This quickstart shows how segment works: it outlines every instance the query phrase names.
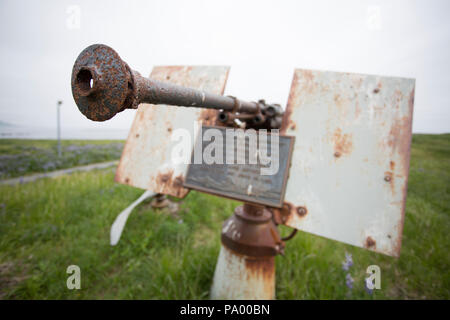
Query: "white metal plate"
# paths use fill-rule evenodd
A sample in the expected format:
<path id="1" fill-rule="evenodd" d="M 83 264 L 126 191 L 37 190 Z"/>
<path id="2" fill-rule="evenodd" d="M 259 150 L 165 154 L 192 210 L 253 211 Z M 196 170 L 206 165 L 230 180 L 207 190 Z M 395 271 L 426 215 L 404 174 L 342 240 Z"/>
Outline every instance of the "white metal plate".
<path id="1" fill-rule="evenodd" d="M 174 145 L 180 143 L 171 139 L 172 133 L 181 128 L 190 131 L 191 138 L 195 136 L 194 127 L 202 124 L 209 125 L 214 124 L 216 111 L 197 108 L 189 108 L 173 106 L 141 104 L 138 109 L 120 160 L 116 175 L 116 181 L 125 184 L 159 193 L 180 197 L 184 197 L 189 191 L 183 185 L 187 170 L 187 164 L 174 162 L 171 155 Z M 154 68 L 150 76 L 154 80 L 169 82 L 218 94 L 223 94 L 229 71 L 229 67 L 219 66 L 160 66 Z M 192 149 L 194 141 L 191 141 L 190 151 Z"/>
<path id="2" fill-rule="evenodd" d="M 282 131 L 296 137 L 291 167 L 284 201 L 291 212 L 286 224 L 297 229 L 396 257 L 400 253 L 409 166 L 412 117 L 415 81 L 411 79 L 344 73 L 303 70 L 296 69 L 294 75 Z M 306 207 L 306 214 L 297 208 Z"/>

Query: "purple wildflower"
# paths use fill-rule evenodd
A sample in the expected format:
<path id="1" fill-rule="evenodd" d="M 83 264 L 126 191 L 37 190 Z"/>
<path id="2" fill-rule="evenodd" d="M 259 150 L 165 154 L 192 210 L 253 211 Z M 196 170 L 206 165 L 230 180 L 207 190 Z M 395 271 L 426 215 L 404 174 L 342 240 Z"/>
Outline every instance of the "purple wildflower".
<path id="1" fill-rule="evenodd" d="M 50 161 L 46 162 L 46 163 L 42 165 L 42 168 L 46 171 L 55 169 L 56 167 L 55 163 L 53 161 Z"/>
<path id="2" fill-rule="evenodd" d="M 369 284 L 371 281 L 371 279 L 369 278 L 365 278 L 365 286 L 364 286 L 367 293 L 371 295 L 373 293 L 373 289 L 371 289 L 369 288 Z"/>
<path id="3" fill-rule="evenodd" d="M 354 281 L 350 274 L 348 273 L 346 276 L 346 286 L 350 289 L 354 288 L 353 287 L 353 283 Z"/>
<path id="4" fill-rule="evenodd" d="M 344 271 L 348 271 L 353 264 L 352 255 L 346 252 L 345 255 L 345 259 L 343 263 L 342 261 L 342 267 Z"/>

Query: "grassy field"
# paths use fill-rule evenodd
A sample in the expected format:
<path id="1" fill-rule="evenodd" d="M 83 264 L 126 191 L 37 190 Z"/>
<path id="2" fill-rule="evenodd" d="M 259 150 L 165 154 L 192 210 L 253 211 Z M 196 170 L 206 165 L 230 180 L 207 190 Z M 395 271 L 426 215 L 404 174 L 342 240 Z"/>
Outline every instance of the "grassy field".
<path id="1" fill-rule="evenodd" d="M 181 203 L 181 209 L 177 217 L 162 211 L 153 211 L 147 202 L 143 204 L 131 215 L 119 244 L 115 247 L 109 246 L 109 229 L 117 214 L 141 194 L 142 190 L 115 184 L 113 170 L 109 169 L 44 180 L 25 185 L 0 187 L 0 299 L 207 299 L 220 246 L 220 226 L 239 203 L 192 191 Z M 415 135 L 413 141 L 407 205 L 401 258 L 396 259 L 301 232 L 287 244 L 286 256 L 277 258 L 277 299 L 450 299 L 450 293 L 450 204 L 450 135 Z M 366 292 L 364 285 L 365 270 L 371 263 L 381 266 L 382 288 L 371 293 Z M 73 264 L 81 268 L 81 290 L 68 290 L 66 286 L 66 267 Z M 346 252 L 352 254 L 353 264 L 349 271 L 354 281 L 352 290 L 346 286 L 346 272 L 342 267 Z M 285 228 L 282 233 L 290 232 Z"/>
<path id="2" fill-rule="evenodd" d="M 0 179 L 4 179 L 26 175 L 33 173 L 43 172 L 100 162 L 119 159 L 124 143 L 123 141 L 107 140 L 91 140 L 87 141 L 77 140 L 62 140 L 61 144 L 62 154 L 61 158 L 57 157 L 57 140 L 32 140 L 10 139 L 0 139 Z"/>

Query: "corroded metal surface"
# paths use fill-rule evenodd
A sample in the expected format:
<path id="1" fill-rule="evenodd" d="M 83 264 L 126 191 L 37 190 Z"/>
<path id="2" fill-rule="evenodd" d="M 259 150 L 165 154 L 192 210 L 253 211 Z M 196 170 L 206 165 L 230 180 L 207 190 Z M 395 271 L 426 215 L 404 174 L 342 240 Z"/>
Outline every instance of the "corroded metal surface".
<path id="1" fill-rule="evenodd" d="M 78 57 L 73 67 L 71 85 L 74 99 L 80 111 L 89 119 L 95 121 L 105 121 L 122 111 L 129 108 L 136 108 L 142 103 L 170 105 L 214 109 L 233 114 L 242 113 L 254 115 L 244 121 L 253 128 L 280 128 L 282 115 L 280 113 L 276 114 L 276 110 L 281 110 L 278 105 L 266 104 L 264 100 L 253 102 L 242 101 L 234 97 L 224 96 L 204 88 L 191 88 L 184 83 L 175 83 L 167 79 L 149 78 L 142 77 L 137 71 L 131 70 L 128 66 L 112 48 L 101 44 L 95 44 L 84 49 Z"/>
<path id="2" fill-rule="evenodd" d="M 195 136 L 194 126 L 199 126 L 203 124 L 215 124 L 217 110 L 193 108 L 180 108 L 175 106 L 157 105 L 149 105 L 142 104 L 138 109 L 123 152 L 116 174 L 116 181 L 122 183 L 156 192 L 183 198 L 188 193 L 188 189 L 182 188 L 187 169 L 187 164 L 178 164 L 173 162 L 171 153 L 175 144 L 179 144 L 179 140 L 172 141 L 172 134 L 179 129 L 186 129 L 191 137 Z M 167 67 L 155 67 L 151 74 L 151 78 L 157 80 L 195 88 L 218 94 L 223 94 L 229 71 L 229 67 L 183 66 L 169 66 Z M 191 141 L 190 146 L 191 151 L 195 142 Z"/>
<path id="3" fill-rule="evenodd" d="M 411 131 L 415 81 L 411 79 L 331 72 L 296 70 L 294 76 L 282 129 L 287 134 L 296 136 L 296 140 L 285 198 L 285 207 L 275 215 L 288 226 L 385 254 L 396 256 L 400 253 L 409 166 Z"/>
<path id="4" fill-rule="evenodd" d="M 219 255 L 214 275 L 211 291 L 211 299 L 244 300 L 269 300 L 275 298 L 275 257 L 258 257 L 242 255 L 237 253 L 222 246 Z"/>
<path id="5" fill-rule="evenodd" d="M 221 235 L 222 245 L 215 271 L 211 293 L 211 299 L 273 299 L 275 295 L 275 256 L 284 252 L 284 243 L 272 218 L 272 214 L 266 207 L 246 204 L 236 208 L 233 216 L 224 222 Z"/>
<path id="6" fill-rule="evenodd" d="M 91 45 L 82 51 L 78 57 L 73 67 L 71 83 L 73 97 L 80 111 L 88 118 L 92 120 L 101 121 L 107 120 L 111 118 L 126 107 L 127 96 L 131 95 L 132 83 L 132 76 L 128 67 L 114 50 L 109 47 L 102 45 Z"/>
<path id="7" fill-rule="evenodd" d="M 265 207 L 247 204 L 245 204 L 236 208 L 233 215 L 223 223 L 221 239 L 223 245 L 229 249 L 237 253 L 255 257 L 272 256 L 284 253 L 284 243 L 281 238 L 278 230 L 272 218 L 271 212 Z"/>
<path id="8" fill-rule="evenodd" d="M 222 152 L 224 156 L 232 152 L 234 156 L 238 154 L 240 143 L 245 146 L 244 155 L 245 163 L 238 164 L 234 162 L 229 164 L 223 159 L 218 163 L 195 163 L 195 153 L 193 153 L 184 184 L 185 187 L 233 199 L 275 207 L 282 207 L 294 141 L 294 137 L 284 136 L 277 136 L 276 141 L 272 141 L 270 134 L 260 132 L 259 135 L 253 130 L 254 135 L 248 134 L 250 138 L 246 139 L 244 130 L 231 128 L 208 126 L 204 126 L 199 131 L 195 146 L 199 150 L 205 150 L 212 143 L 205 135 L 213 129 L 217 135 L 213 138 L 222 141 Z M 262 144 L 260 138 L 267 142 L 267 150 L 271 150 L 272 143 L 276 143 L 278 152 L 271 155 L 272 162 L 276 162 L 278 170 L 273 174 L 261 175 L 261 168 L 267 168 L 270 164 L 263 164 L 260 157 L 255 157 L 255 164 L 249 164 L 250 152 Z"/>

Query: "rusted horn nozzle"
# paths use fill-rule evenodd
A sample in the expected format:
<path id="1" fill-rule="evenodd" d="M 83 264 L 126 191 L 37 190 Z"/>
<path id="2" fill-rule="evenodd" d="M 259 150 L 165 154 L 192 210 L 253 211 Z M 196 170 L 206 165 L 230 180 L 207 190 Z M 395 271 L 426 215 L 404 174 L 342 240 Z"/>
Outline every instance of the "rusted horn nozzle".
<path id="1" fill-rule="evenodd" d="M 80 111 L 88 118 L 95 121 L 104 121 L 109 119 L 119 112 L 131 106 L 134 95 L 134 78 L 132 72 L 128 66 L 113 49 L 105 45 L 97 44 L 88 47 L 82 51 L 76 60 L 73 67 L 71 83 L 73 97 Z"/>

